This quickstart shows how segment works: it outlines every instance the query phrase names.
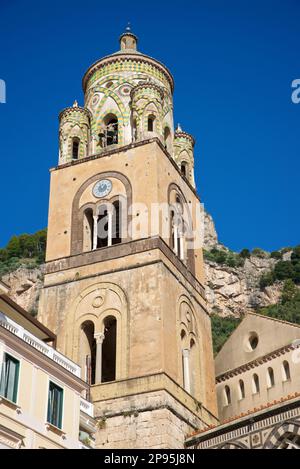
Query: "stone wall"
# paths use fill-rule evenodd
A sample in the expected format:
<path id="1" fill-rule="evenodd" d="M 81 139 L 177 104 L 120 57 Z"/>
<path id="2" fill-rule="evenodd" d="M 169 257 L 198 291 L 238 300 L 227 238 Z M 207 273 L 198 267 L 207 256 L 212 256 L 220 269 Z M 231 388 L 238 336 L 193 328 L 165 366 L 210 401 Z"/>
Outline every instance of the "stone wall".
<path id="1" fill-rule="evenodd" d="M 101 449 L 113 449 L 122 448 L 128 449 L 132 448 L 137 449 L 182 449 L 187 435 L 198 429 L 203 428 L 203 424 L 199 418 L 165 391 L 161 390 L 142 394 L 107 400 L 100 402 L 95 402 L 95 416 L 98 421 L 98 430 L 96 436 L 96 448 Z"/>

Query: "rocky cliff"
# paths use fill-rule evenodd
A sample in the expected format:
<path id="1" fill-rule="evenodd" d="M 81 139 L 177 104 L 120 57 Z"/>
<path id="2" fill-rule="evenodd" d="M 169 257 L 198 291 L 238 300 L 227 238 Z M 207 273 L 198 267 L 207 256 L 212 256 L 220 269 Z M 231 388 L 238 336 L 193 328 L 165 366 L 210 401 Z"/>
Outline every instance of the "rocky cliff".
<path id="1" fill-rule="evenodd" d="M 15 271 L 3 276 L 2 280 L 11 287 L 10 294 L 13 300 L 27 311 L 36 316 L 38 309 L 38 303 L 41 289 L 43 285 L 43 279 L 42 268 L 29 269 L 25 267 L 20 267 Z"/>
<path id="2" fill-rule="evenodd" d="M 261 291 L 259 287 L 259 280 L 262 274 L 269 271 L 274 267 L 276 260 L 269 257 L 263 258 L 252 255 L 246 259 L 243 266 L 237 267 L 230 267 L 226 265 L 206 260 L 205 263 L 207 282 L 206 292 L 210 311 L 219 315 L 224 316 L 232 315 L 237 317 L 249 310 L 277 303 L 280 297 L 282 285 L 280 282 L 275 282 L 275 284 Z M 24 267 L 20 267 L 15 271 L 3 277 L 3 281 L 10 285 L 12 298 L 25 309 L 36 315 L 38 305 L 38 301 L 43 280 L 42 268 L 28 269 Z M 205 218 L 205 224 L 204 249 L 209 250 L 215 247 L 219 249 L 227 250 L 219 241 L 212 217 L 206 213 Z M 288 258 L 289 254 L 287 253 L 284 258 Z"/>

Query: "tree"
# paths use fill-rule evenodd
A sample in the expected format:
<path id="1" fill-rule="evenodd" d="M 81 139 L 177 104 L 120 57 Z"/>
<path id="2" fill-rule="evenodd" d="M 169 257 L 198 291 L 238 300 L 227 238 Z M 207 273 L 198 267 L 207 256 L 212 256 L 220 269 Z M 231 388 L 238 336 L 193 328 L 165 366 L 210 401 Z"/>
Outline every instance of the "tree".
<path id="1" fill-rule="evenodd" d="M 282 304 L 284 304 L 294 299 L 296 295 L 298 290 L 294 283 L 291 279 L 287 279 L 284 283 L 282 291 L 281 300 Z"/>
<path id="2" fill-rule="evenodd" d="M 272 253 L 271 251 L 270 257 L 277 260 L 281 260 L 282 258 L 282 252 L 278 251 L 273 251 Z"/>
<path id="3" fill-rule="evenodd" d="M 275 265 L 274 270 L 274 272 L 276 279 L 281 280 L 289 279 L 293 279 L 294 277 L 294 269 L 292 263 L 289 261 L 280 261 Z"/>
<path id="4" fill-rule="evenodd" d="M 245 248 L 239 253 L 239 256 L 245 259 L 248 258 L 250 258 L 251 254 L 249 249 Z"/>
<path id="5" fill-rule="evenodd" d="M 254 248 L 252 251 L 252 255 L 256 257 L 262 258 L 266 258 L 267 257 L 267 253 L 260 248 Z"/>
<path id="6" fill-rule="evenodd" d="M 13 236 L 8 243 L 6 248 L 8 253 L 8 257 L 20 257 L 21 251 L 20 246 L 20 242 L 18 237 L 17 236 Z"/>
<path id="7" fill-rule="evenodd" d="M 268 286 L 273 285 L 274 281 L 275 281 L 275 277 L 273 271 L 272 271 L 265 273 L 261 276 L 259 284 L 261 290 L 262 290 Z"/>
<path id="8" fill-rule="evenodd" d="M 212 334 L 214 353 L 218 353 L 226 341 L 240 322 L 242 318 L 228 317 L 223 318 L 216 314 L 211 315 Z"/>

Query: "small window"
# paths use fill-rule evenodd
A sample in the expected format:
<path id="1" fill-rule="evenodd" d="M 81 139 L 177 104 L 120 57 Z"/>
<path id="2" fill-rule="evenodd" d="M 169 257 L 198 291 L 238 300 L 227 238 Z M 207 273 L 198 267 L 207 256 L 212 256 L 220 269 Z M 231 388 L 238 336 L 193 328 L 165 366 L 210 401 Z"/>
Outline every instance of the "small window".
<path id="1" fill-rule="evenodd" d="M 187 177 L 188 173 L 187 168 L 187 164 L 186 162 L 182 162 L 181 165 L 181 172 L 182 176 Z"/>
<path id="2" fill-rule="evenodd" d="M 245 398 L 245 387 L 244 382 L 243 380 L 239 380 L 239 399 L 241 400 Z"/>
<path id="3" fill-rule="evenodd" d="M 261 391 L 260 390 L 259 378 L 257 374 L 254 374 L 252 378 L 252 382 L 253 394 L 257 394 Z"/>
<path id="4" fill-rule="evenodd" d="M 19 377 L 19 361 L 14 358 L 8 354 L 5 353 L 3 359 L 1 371 L 0 388 L 0 395 L 9 400 L 15 403 L 17 402 L 18 381 Z"/>
<path id="5" fill-rule="evenodd" d="M 149 132 L 153 132 L 154 130 L 154 125 L 155 117 L 153 116 L 149 116 L 148 121 L 148 130 Z"/>
<path id="6" fill-rule="evenodd" d="M 79 143 L 80 143 L 79 139 L 75 138 L 73 139 L 72 154 L 72 158 L 75 160 L 77 160 L 79 156 Z"/>
<path id="7" fill-rule="evenodd" d="M 282 364 L 282 371 L 283 381 L 289 381 L 291 378 L 290 371 L 290 367 L 288 361 L 284 361 Z"/>
<path id="8" fill-rule="evenodd" d="M 47 421 L 51 424 L 58 428 L 62 429 L 62 422 L 63 400 L 63 389 L 51 382 L 49 384 L 48 404 Z"/>
<path id="9" fill-rule="evenodd" d="M 230 388 L 227 384 L 224 389 L 225 405 L 226 406 L 230 405 L 231 403 L 231 393 Z"/>
<path id="10" fill-rule="evenodd" d="M 275 385 L 275 381 L 273 368 L 269 367 L 267 371 L 267 387 L 270 388 L 274 387 Z"/>

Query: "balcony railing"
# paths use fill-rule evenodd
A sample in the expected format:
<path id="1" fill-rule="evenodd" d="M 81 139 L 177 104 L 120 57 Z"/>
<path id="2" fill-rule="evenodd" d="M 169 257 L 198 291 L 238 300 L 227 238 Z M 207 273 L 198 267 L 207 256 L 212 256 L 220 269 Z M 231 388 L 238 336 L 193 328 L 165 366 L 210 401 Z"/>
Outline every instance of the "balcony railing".
<path id="1" fill-rule="evenodd" d="M 79 378 L 81 375 L 81 370 L 80 366 L 75 363 L 36 337 L 28 331 L 13 321 L 0 311 L 0 326 L 1 326 L 15 335 L 32 347 L 58 364 Z"/>
<path id="2" fill-rule="evenodd" d="M 88 401 L 81 397 L 80 400 L 80 410 L 89 416 L 93 418 L 94 416 L 94 407 L 92 403 L 88 402 Z"/>

